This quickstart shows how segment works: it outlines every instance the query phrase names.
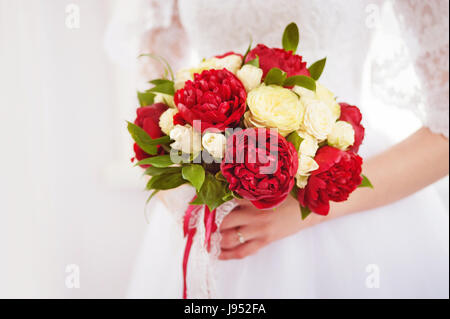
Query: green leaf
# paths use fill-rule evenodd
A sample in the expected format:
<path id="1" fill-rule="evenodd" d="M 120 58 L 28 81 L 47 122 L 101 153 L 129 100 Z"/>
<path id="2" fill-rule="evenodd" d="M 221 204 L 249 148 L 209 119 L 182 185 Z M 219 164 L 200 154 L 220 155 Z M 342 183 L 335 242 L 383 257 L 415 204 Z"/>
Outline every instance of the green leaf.
<path id="1" fill-rule="evenodd" d="M 316 62 L 310 66 L 308 70 L 309 70 L 311 77 L 312 78 L 317 81 L 320 77 L 324 69 L 326 63 L 327 57 Z"/>
<path id="2" fill-rule="evenodd" d="M 174 164 L 171 159 L 169 155 L 162 155 L 160 156 L 156 156 L 144 159 L 135 164 L 137 165 L 135 166 L 142 165 L 151 165 L 159 168 L 163 168 L 168 167 Z"/>
<path id="3" fill-rule="evenodd" d="M 296 85 L 299 86 L 303 87 L 310 90 L 315 91 L 316 89 L 316 85 L 315 80 L 307 76 L 301 75 L 296 75 L 294 76 L 289 77 L 284 81 L 283 86 L 288 87 Z"/>
<path id="4" fill-rule="evenodd" d="M 233 191 L 232 194 L 235 199 L 243 199 L 243 197 L 238 194 L 237 193 Z"/>
<path id="5" fill-rule="evenodd" d="M 215 178 L 219 180 L 219 181 L 228 182 L 226 178 L 223 175 L 221 171 L 220 171 L 215 174 Z"/>
<path id="6" fill-rule="evenodd" d="M 252 40 L 250 37 L 250 42 L 248 47 L 243 57 L 242 62 L 244 65 L 247 56 L 251 50 L 252 44 Z"/>
<path id="7" fill-rule="evenodd" d="M 231 200 L 234 199 L 233 193 L 231 192 L 227 193 L 222 199 L 225 203 L 226 202 Z"/>
<path id="8" fill-rule="evenodd" d="M 151 155 L 155 155 L 157 152 L 157 148 L 155 144 L 153 144 L 151 137 L 141 128 L 138 126 L 130 122 L 128 122 L 128 126 L 127 127 L 129 132 L 134 140 L 143 151 Z"/>
<path id="9" fill-rule="evenodd" d="M 248 65 L 246 64 L 252 65 L 259 68 L 260 67 L 259 58 L 257 55 L 256 58 L 247 62 L 247 63 L 244 64 Z"/>
<path id="10" fill-rule="evenodd" d="M 154 190 L 150 195 L 147 200 L 146 203 L 147 205 L 150 201 L 160 190 Z"/>
<path id="11" fill-rule="evenodd" d="M 297 151 L 298 153 L 300 145 L 303 140 L 298 134 L 295 130 L 294 132 L 293 132 L 286 137 L 288 138 L 286 138 L 288 142 L 292 143 Z"/>
<path id="12" fill-rule="evenodd" d="M 148 91 L 148 92 L 157 93 L 161 93 L 173 96 L 175 92 L 174 85 L 175 84 L 171 81 L 157 85 L 149 90 Z"/>
<path id="13" fill-rule="evenodd" d="M 368 178 L 367 176 L 363 175 L 362 176 L 363 179 L 362 182 L 359 186 L 360 188 L 369 187 L 367 188 L 372 188 L 372 189 L 374 188 L 372 184 Z"/>
<path id="14" fill-rule="evenodd" d="M 199 200 L 208 206 L 210 210 L 214 210 L 222 204 L 224 203 L 223 197 L 229 192 L 229 190 L 226 184 L 218 180 L 210 173 L 206 173 L 204 182 L 199 192 L 196 193 L 199 198 Z"/>
<path id="15" fill-rule="evenodd" d="M 278 68 L 273 68 L 271 69 L 270 69 L 265 78 L 264 82 L 266 85 L 270 85 L 273 84 L 282 86 L 285 81 L 286 77 L 286 72 L 285 72 Z"/>
<path id="16" fill-rule="evenodd" d="M 155 176 L 161 175 L 164 174 L 181 172 L 182 167 L 168 167 L 164 168 L 160 167 L 150 166 L 145 170 L 144 175 Z"/>
<path id="17" fill-rule="evenodd" d="M 147 185 L 147 189 L 160 190 L 166 190 L 176 188 L 186 183 L 186 180 L 183 179 L 181 173 L 174 173 L 172 174 L 164 174 L 152 177 L 148 183 Z"/>
<path id="18" fill-rule="evenodd" d="M 153 139 L 152 140 L 148 142 L 152 145 L 163 145 L 168 144 L 171 140 L 169 136 L 164 136 L 159 138 Z"/>
<path id="19" fill-rule="evenodd" d="M 302 220 L 304 220 L 312 213 L 310 209 L 308 207 L 304 207 L 300 206 L 301 212 Z"/>
<path id="20" fill-rule="evenodd" d="M 194 200 L 189 203 L 191 205 L 205 205 L 205 203 L 197 196 Z"/>
<path id="21" fill-rule="evenodd" d="M 173 84 L 174 82 L 170 80 L 166 79 L 157 79 L 149 81 L 150 84 L 154 84 L 155 86 L 163 84 Z"/>
<path id="22" fill-rule="evenodd" d="M 138 90 L 137 95 L 138 99 L 141 107 L 150 105 L 154 104 L 154 99 L 156 95 L 154 93 L 148 92 L 139 92 Z"/>
<path id="23" fill-rule="evenodd" d="M 297 185 L 294 185 L 293 189 L 291 190 L 290 195 L 296 200 L 298 200 L 298 193 L 299 187 L 298 189 Z"/>
<path id="24" fill-rule="evenodd" d="M 193 165 L 188 165 L 183 167 L 182 170 L 182 177 L 186 180 L 190 182 L 196 189 L 198 191 L 200 190 L 204 182 L 205 178 L 205 172 L 204 168 L 200 165 L 196 164 L 191 164 Z"/>
<path id="25" fill-rule="evenodd" d="M 287 51 L 291 51 L 294 53 L 296 52 L 299 42 L 299 31 L 297 26 L 296 23 L 292 22 L 285 29 L 283 34 L 282 43 L 283 48 Z"/>

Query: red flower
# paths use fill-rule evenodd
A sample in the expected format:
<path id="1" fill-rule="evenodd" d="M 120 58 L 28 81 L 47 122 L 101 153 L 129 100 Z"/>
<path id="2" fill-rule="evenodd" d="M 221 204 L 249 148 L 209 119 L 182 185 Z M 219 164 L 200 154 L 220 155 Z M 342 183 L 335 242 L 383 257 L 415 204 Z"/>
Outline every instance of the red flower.
<path id="1" fill-rule="evenodd" d="M 249 52 L 246 58 L 246 62 L 255 59 L 258 55 L 260 67 L 263 71 L 263 80 L 270 69 L 275 67 L 280 69 L 286 72 L 288 77 L 296 75 L 302 75 L 311 76 L 306 66 L 306 62 L 302 62 L 302 57 L 298 55 L 294 55 L 291 51 L 287 51 L 283 49 L 275 48 L 269 48 L 262 44 L 258 44 L 254 49 Z"/>
<path id="2" fill-rule="evenodd" d="M 298 168 L 298 155 L 293 145 L 280 135 L 273 130 L 262 128 L 252 128 L 236 132 L 228 138 L 226 154 L 221 166 L 222 173 L 229 183 L 230 190 L 235 192 L 244 198 L 250 200 L 258 209 L 266 209 L 275 207 L 285 200 L 295 183 L 294 177 Z M 264 141 L 263 145 L 256 144 Z"/>
<path id="3" fill-rule="evenodd" d="M 155 104 L 143 107 L 137 109 L 137 117 L 134 124 L 140 127 L 146 131 L 149 135 L 153 139 L 161 137 L 163 134 L 159 126 L 159 119 L 162 113 L 168 109 L 167 105 L 160 103 Z M 145 153 L 135 142 L 134 146 L 135 158 L 138 162 L 139 161 L 152 156 L 152 155 Z M 160 155 L 164 152 L 162 148 L 158 146 L 158 154 Z M 148 165 L 144 165 L 143 168 L 149 167 Z"/>
<path id="4" fill-rule="evenodd" d="M 303 207 L 307 207 L 313 212 L 320 215 L 328 215 L 330 206 L 329 201 L 339 202 L 346 201 L 351 193 L 361 184 L 362 180 L 361 174 L 362 172 L 362 158 L 353 152 L 340 150 L 329 146 L 323 146 L 317 153 L 314 160 L 319 164 L 319 168 L 310 175 L 307 186 L 303 189 L 299 189 L 298 194 L 298 200 Z"/>
<path id="5" fill-rule="evenodd" d="M 188 123 L 192 125 L 194 120 L 201 120 L 201 131 L 211 128 L 216 128 L 223 132 L 228 127 L 237 127 L 245 111 L 246 103 L 246 91 L 239 79 L 226 69 L 221 70 L 206 70 L 199 74 L 194 74 L 194 81 L 187 81 L 184 87 L 176 92 L 174 98 L 175 103 L 179 111 L 178 115 L 174 117 L 174 124 L 178 124 L 182 125 Z"/>
<path id="6" fill-rule="evenodd" d="M 362 144 L 365 134 L 365 128 L 361 124 L 362 119 L 362 115 L 358 107 L 350 105 L 346 103 L 340 103 L 341 109 L 341 113 L 340 120 L 345 121 L 351 124 L 354 130 L 355 134 L 355 141 L 353 145 L 349 150 L 354 152 L 358 153 L 360 145 Z"/>

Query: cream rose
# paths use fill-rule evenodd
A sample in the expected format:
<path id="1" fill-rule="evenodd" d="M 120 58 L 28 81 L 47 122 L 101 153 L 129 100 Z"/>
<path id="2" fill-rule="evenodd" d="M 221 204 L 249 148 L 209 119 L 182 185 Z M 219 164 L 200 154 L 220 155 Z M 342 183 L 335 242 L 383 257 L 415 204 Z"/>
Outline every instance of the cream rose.
<path id="1" fill-rule="evenodd" d="M 302 142 L 300 144 L 299 150 L 299 154 L 308 156 L 313 157 L 314 157 L 319 147 L 319 145 L 316 139 L 312 136 L 305 132 L 300 130 L 301 131 L 297 131 L 297 134 L 302 138 Z"/>
<path id="2" fill-rule="evenodd" d="M 249 64 L 245 64 L 240 70 L 238 70 L 236 75 L 243 84 L 247 92 L 248 92 L 253 89 L 260 85 L 262 76 L 263 76 L 263 70 L 255 66 Z"/>
<path id="3" fill-rule="evenodd" d="M 215 57 L 202 61 L 199 67 L 199 68 L 203 70 L 210 69 L 222 69 L 224 68 L 228 70 L 234 74 L 238 73 L 237 72 L 240 68 L 242 64 L 242 57 L 238 55 L 232 54 L 222 58 L 217 58 Z"/>
<path id="4" fill-rule="evenodd" d="M 319 142 L 325 140 L 330 133 L 332 129 L 335 122 L 334 116 L 329 108 L 325 103 L 320 101 L 316 99 L 301 98 L 306 108 L 303 124 L 304 128 L 307 132 L 309 134 L 316 138 Z"/>
<path id="5" fill-rule="evenodd" d="M 273 85 L 262 85 L 248 92 L 247 101 L 250 112 L 247 116 L 247 122 L 252 124 L 255 126 L 262 126 L 270 128 L 277 128 L 280 134 L 284 136 L 300 128 L 305 113 L 305 109 L 303 105 L 300 101 L 297 95 L 288 89 Z"/>
<path id="6" fill-rule="evenodd" d="M 355 140 L 355 135 L 354 130 L 351 124 L 347 122 L 343 121 L 339 121 L 335 123 L 331 132 L 328 136 L 328 145 L 344 150 L 353 145 Z"/>
<path id="7" fill-rule="evenodd" d="M 308 176 L 312 171 L 316 170 L 320 167 L 319 166 L 315 160 L 312 157 L 304 155 L 299 155 L 299 164 L 297 174 L 298 175 Z"/>
<path id="8" fill-rule="evenodd" d="M 239 70 L 242 64 L 242 58 L 238 55 L 233 54 L 222 58 L 217 58 L 215 57 L 203 60 L 198 67 L 183 69 L 180 70 L 176 73 L 174 86 L 176 91 L 184 87 L 186 81 L 193 80 L 195 73 L 200 73 L 205 70 L 214 69 L 221 69 L 225 68 L 234 74 Z"/>
<path id="9" fill-rule="evenodd" d="M 296 178 L 297 183 L 296 181 L 297 187 L 298 187 L 302 189 L 306 187 L 308 182 L 309 176 L 307 176 L 297 175 Z"/>
<path id="10" fill-rule="evenodd" d="M 180 150 L 184 153 L 198 153 L 201 149 L 201 135 L 197 132 L 187 125 L 186 126 L 176 125 L 170 132 L 170 138 L 175 141 L 169 146 L 176 150 Z"/>
<path id="11" fill-rule="evenodd" d="M 294 86 L 293 91 L 298 94 L 301 98 L 312 99 L 316 99 L 321 101 L 325 103 L 330 109 L 333 115 L 334 121 L 336 121 L 340 116 L 340 105 L 336 100 L 334 94 L 328 89 L 324 86 L 318 82 L 316 82 L 316 90 L 315 92 L 305 88 L 297 86 Z"/>
<path id="12" fill-rule="evenodd" d="M 165 112 L 161 114 L 159 121 L 159 125 L 163 133 L 167 134 L 165 135 L 170 135 L 171 130 L 174 128 L 173 120 L 173 116 L 177 113 L 178 113 L 178 109 L 170 108 L 165 111 Z"/>
<path id="13" fill-rule="evenodd" d="M 156 95 L 154 99 L 154 103 L 163 103 L 172 108 L 176 108 L 174 101 L 174 97 L 171 95 L 160 93 L 156 93 Z"/>
<path id="14" fill-rule="evenodd" d="M 202 144 L 205 150 L 206 149 L 213 157 L 218 158 L 223 158 L 225 149 L 226 142 L 226 138 L 223 134 L 213 133 L 205 133 L 202 138 Z"/>

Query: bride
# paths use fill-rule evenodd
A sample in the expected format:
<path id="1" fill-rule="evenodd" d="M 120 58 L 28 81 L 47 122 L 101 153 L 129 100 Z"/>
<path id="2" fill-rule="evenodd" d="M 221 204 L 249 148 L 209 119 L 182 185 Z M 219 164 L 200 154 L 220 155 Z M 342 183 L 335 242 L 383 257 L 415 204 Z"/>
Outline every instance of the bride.
<path id="1" fill-rule="evenodd" d="M 244 201 L 226 217 L 220 227 L 220 260 L 215 265 L 214 297 L 239 298 L 448 298 L 449 282 L 449 247 L 448 214 L 434 190 L 427 187 L 448 174 L 449 156 L 448 127 L 449 104 L 448 29 L 448 0 L 396 0 L 393 4 L 409 54 L 421 83 L 422 104 L 399 94 L 399 83 L 387 80 L 401 69 L 396 58 L 379 64 L 374 70 L 383 76 L 381 85 L 386 84 L 385 91 L 396 96 L 398 104 L 405 104 L 422 117 L 423 127 L 400 143 L 393 145 L 385 135 L 366 121 L 366 140 L 361 152 L 365 159 L 364 170 L 376 189 L 358 189 L 346 203 L 335 203 L 327 217 L 314 215 L 304 221 L 299 217 L 298 202 L 288 199 L 276 212 L 260 212 Z M 251 34 L 254 42 L 279 47 L 284 26 L 293 21 L 300 27 L 300 53 L 310 63 L 327 56 L 327 65 L 322 82 L 349 102 L 365 108 L 360 102 L 364 66 L 371 42 L 373 29 L 369 25 L 371 12 L 384 4 L 384 0 L 323 0 L 319 1 L 293 0 L 174 0 L 166 1 L 146 0 L 138 8 L 143 18 L 132 20 L 145 24 L 144 47 L 168 58 L 177 69 L 192 53 L 199 57 L 209 57 L 229 51 L 245 52 Z M 136 264 L 128 296 L 132 298 L 179 298 L 182 291 L 181 265 L 184 245 L 181 229 L 173 216 L 183 215 L 193 190 L 185 188 L 168 192 L 150 204 L 152 211 L 146 237 Z M 200 278 L 203 270 L 200 253 L 192 252 L 191 258 L 188 297 L 205 297 Z"/>

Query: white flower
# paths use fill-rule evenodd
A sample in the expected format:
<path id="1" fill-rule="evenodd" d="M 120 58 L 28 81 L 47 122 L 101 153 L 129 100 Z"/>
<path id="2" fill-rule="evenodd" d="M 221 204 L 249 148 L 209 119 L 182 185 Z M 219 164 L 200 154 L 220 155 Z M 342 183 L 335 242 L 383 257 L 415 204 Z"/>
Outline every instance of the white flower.
<path id="1" fill-rule="evenodd" d="M 319 147 L 319 145 L 317 141 L 314 137 L 303 131 L 297 131 L 297 134 L 303 139 L 301 143 L 300 144 L 299 150 L 299 154 L 308 156 L 313 157 L 314 157 Z"/>
<path id="2" fill-rule="evenodd" d="M 198 67 L 182 69 L 176 73 L 174 87 L 176 91 L 184 87 L 186 81 L 194 79 L 194 73 L 200 73 L 205 70 L 214 69 L 220 70 L 224 68 L 228 70 L 234 74 L 239 70 L 242 64 L 242 58 L 238 55 L 233 54 L 222 58 L 217 58 L 215 57 L 202 61 Z"/>
<path id="3" fill-rule="evenodd" d="M 184 87 L 186 81 L 191 80 L 193 80 L 194 69 L 181 69 L 176 73 L 174 85 L 175 90 L 178 90 Z"/>
<path id="4" fill-rule="evenodd" d="M 200 68 L 204 70 L 209 69 L 221 69 L 225 68 L 226 69 L 234 74 L 238 73 L 237 72 L 240 68 L 242 64 L 242 59 L 243 58 L 238 55 L 232 54 L 222 58 L 218 58 L 214 57 L 209 59 L 204 60 L 200 65 Z"/>
<path id="5" fill-rule="evenodd" d="M 261 79 L 263 75 L 263 70 L 255 66 L 249 64 L 245 64 L 240 70 L 238 70 L 236 75 L 243 84 L 247 92 L 255 88 L 261 83 Z"/>
<path id="6" fill-rule="evenodd" d="M 156 93 L 156 95 L 154 99 L 154 103 L 163 103 L 172 108 L 176 108 L 176 106 L 174 102 L 174 97 L 171 95 L 160 93 Z"/>
<path id="7" fill-rule="evenodd" d="M 177 113 L 178 113 L 178 109 L 170 108 L 165 111 L 165 112 L 161 114 L 159 121 L 159 125 L 163 133 L 167 134 L 165 135 L 170 135 L 171 130 L 174 128 L 173 120 L 173 116 Z"/>
<path id="8" fill-rule="evenodd" d="M 170 138 L 175 141 L 169 146 L 176 150 L 180 150 L 184 153 L 198 153 L 201 149 L 201 135 L 190 127 L 186 125 L 187 126 L 176 125 L 170 132 Z"/>
<path id="9" fill-rule="evenodd" d="M 325 103 L 316 99 L 302 98 L 303 103 L 306 108 L 303 124 L 305 130 L 319 141 L 325 140 L 330 133 L 333 127 L 335 120 L 331 110 Z"/>
<path id="10" fill-rule="evenodd" d="M 326 104 L 330 109 L 333 115 L 335 122 L 340 116 L 340 109 L 341 109 L 339 104 L 336 100 L 334 94 L 328 89 L 324 86 L 318 82 L 316 82 L 316 90 L 315 92 L 305 88 L 297 86 L 294 86 L 293 91 L 299 95 L 301 99 L 305 98 L 306 99 L 314 99 L 319 100 Z"/>
<path id="11" fill-rule="evenodd" d="M 299 155 L 299 162 L 297 174 L 298 175 L 308 176 L 311 172 L 316 170 L 320 167 L 319 166 L 315 160 L 312 157 L 304 155 Z"/>
<path id="12" fill-rule="evenodd" d="M 346 150 L 350 146 L 354 145 L 355 137 L 354 130 L 351 124 L 347 122 L 343 121 L 339 121 L 335 123 L 331 132 L 328 136 L 328 145 L 338 148 L 342 150 Z"/>
<path id="13" fill-rule="evenodd" d="M 205 133 L 202 138 L 202 144 L 203 146 L 213 157 L 218 158 L 223 158 L 225 149 L 226 139 L 224 135 L 223 134 L 213 133 Z"/>
<path id="14" fill-rule="evenodd" d="M 310 90 L 303 87 L 297 86 L 293 86 L 295 87 L 291 90 L 293 91 L 297 94 L 302 98 L 306 97 L 307 98 L 316 98 L 316 96 L 315 92 Z"/>
<path id="15" fill-rule="evenodd" d="M 297 186 L 298 187 L 302 189 L 306 187 L 308 182 L 309 176 L 296 175 L 298 176 L 296 176 L 297 184 L 296 182 Z"/>
<path id="16" fill-rule="evenodd" d="M 277 128 L 279 133 L 283 136 L 286 136 L 290 133 L 299 129 L 302 122 L 305 110 L 297 95 L 290 90 L 276 85 L 265 85 L 263 84 L 250 91 L 247 96 L 247 103 L 250 111 L 246 118 L 247 124 L 251 124 L 255 126 L 263 126 L 269 128 Z"/>

